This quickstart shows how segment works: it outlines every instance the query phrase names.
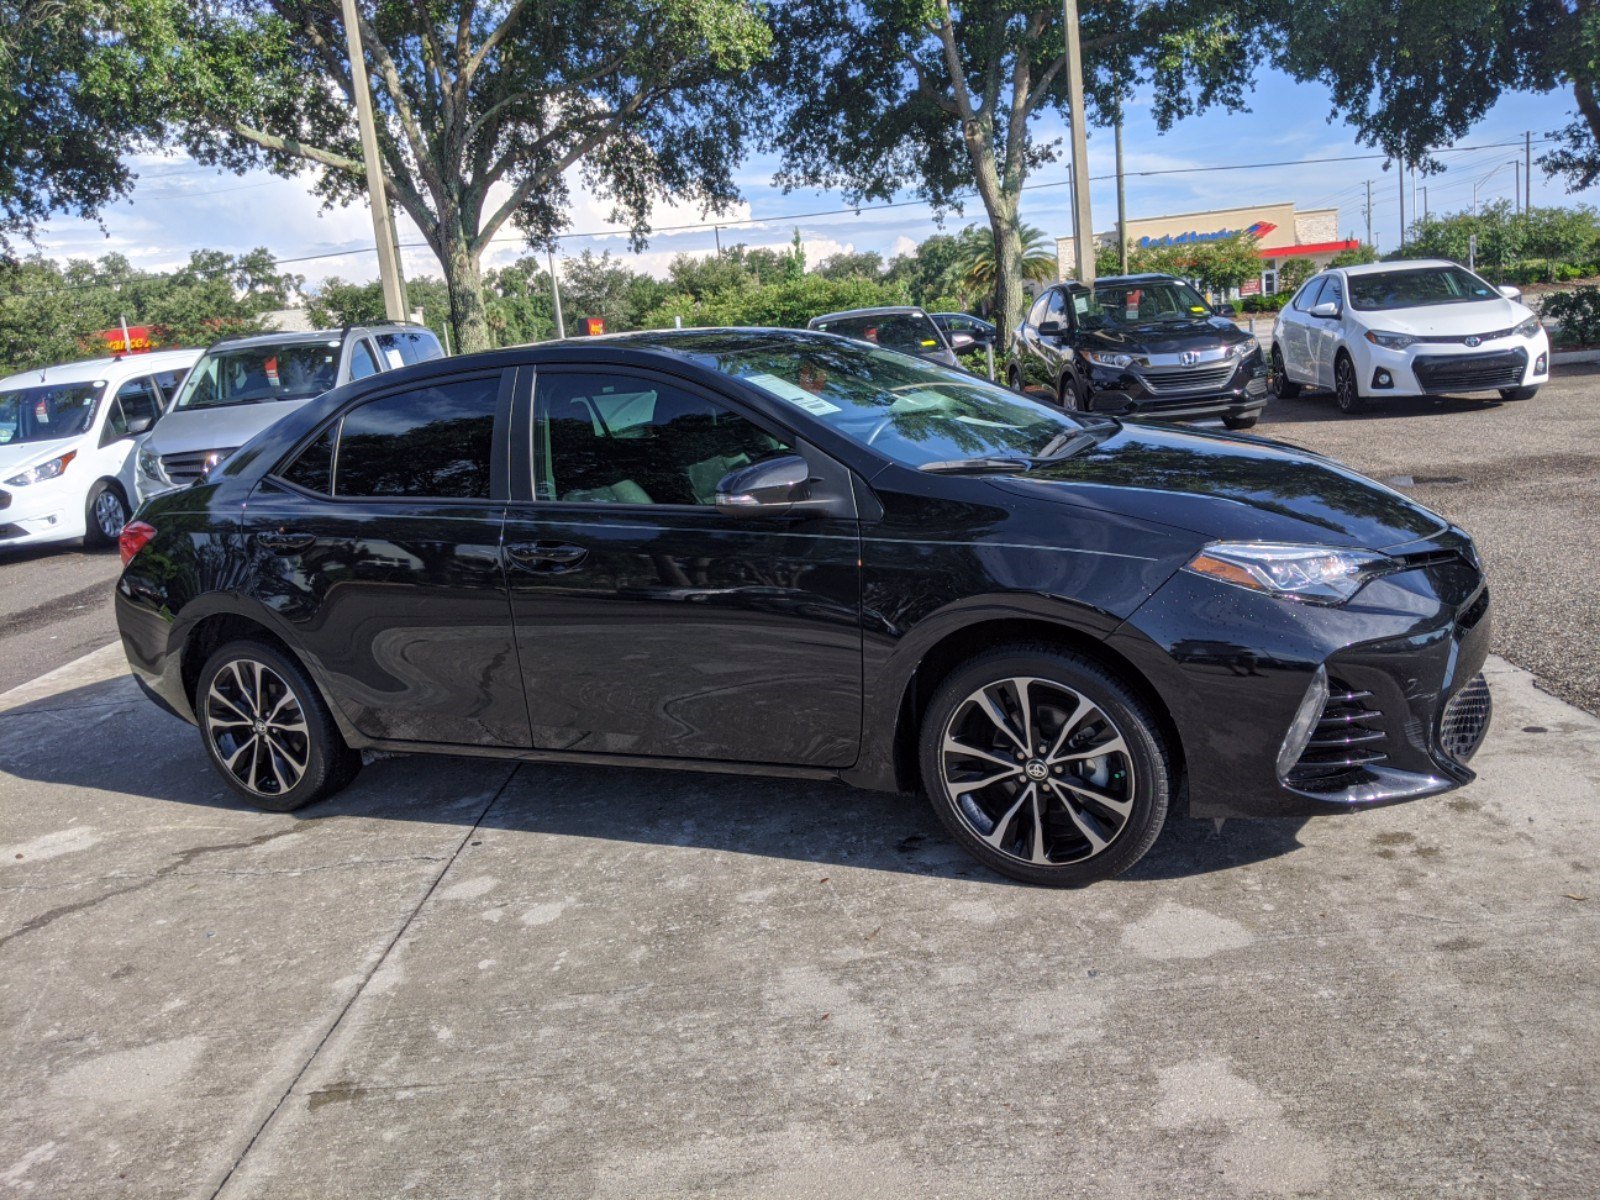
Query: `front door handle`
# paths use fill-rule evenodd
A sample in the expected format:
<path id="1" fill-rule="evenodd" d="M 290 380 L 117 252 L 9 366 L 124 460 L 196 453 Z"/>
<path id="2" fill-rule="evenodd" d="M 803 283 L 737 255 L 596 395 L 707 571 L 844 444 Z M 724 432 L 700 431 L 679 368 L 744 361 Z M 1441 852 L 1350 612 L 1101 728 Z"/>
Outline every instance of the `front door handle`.
<path id="1" fill-rule="evenodd" d="M 258 544 L 277 553 L 289 553 L 309 548 L 316 541 L 315 534 L 295 531 L 278 530 L 260 532 L 255 536 Z"/>
<path id="2" fill-rule="evenodd" d="M 576 569 L 586 558 L 589 552 L 586 548 L 572 544 L 548 541 L 507 545 L 506 551 L 509 558 L 518 565 L 532 571 L 558 572 Z"/>

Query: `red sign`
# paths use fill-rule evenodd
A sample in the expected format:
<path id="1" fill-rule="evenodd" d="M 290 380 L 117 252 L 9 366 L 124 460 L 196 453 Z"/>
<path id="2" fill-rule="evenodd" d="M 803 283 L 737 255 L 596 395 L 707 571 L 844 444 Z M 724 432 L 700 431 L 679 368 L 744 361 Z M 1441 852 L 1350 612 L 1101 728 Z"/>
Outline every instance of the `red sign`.
<path id="1" fill-rule="evenodd" d="M 106 342 L 109 353 L 116 355 L 148 352 L 155 348 L 148 326 L 128 326 L 127 331 L 127 338 L 130 345 L 124 343 L 124 333 L 122 327 L 100 331 L 97 336 Z"/>
<path id="2" fill-rule="evenodd" d="M 597 336 L 602 335 L 606 332 L 604 318 L 598 317 L 586 317 L 584 321 L 584 331 L 586 336 Z"/>
<path id="3" fill-rule="evenodd" d="M 1260 295 L 1262 291 L 1262 284 L 1260 278 L 1244 280 L 1240 285 L 1239 289 L 1240 297 Z"/>

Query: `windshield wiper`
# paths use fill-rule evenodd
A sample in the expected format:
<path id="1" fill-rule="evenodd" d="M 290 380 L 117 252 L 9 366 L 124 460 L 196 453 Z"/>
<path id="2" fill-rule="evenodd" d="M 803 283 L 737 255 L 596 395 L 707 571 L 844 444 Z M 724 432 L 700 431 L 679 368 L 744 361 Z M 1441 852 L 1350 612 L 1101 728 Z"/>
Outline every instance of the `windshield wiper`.
<path id="1" fill-rule="evenodd" d="M 1090 428 L 1065 431 L 1052 438 L 1033 457 L 1033 462 L 1057 461 L 1071 457 L 1102 442 L 1113 433 L 1121 428 L 1121 423 L 1113 418 L 1105 416 Z"/>
<path id="2" fill-rule="evenodd" d="M 921 464 L 918 469 L 929 473 L 952 474 L 1022 473 L 1032 466 L 1029 459 L 1002 457 L 979 457 L 966 459 L 938 461 Z"/>

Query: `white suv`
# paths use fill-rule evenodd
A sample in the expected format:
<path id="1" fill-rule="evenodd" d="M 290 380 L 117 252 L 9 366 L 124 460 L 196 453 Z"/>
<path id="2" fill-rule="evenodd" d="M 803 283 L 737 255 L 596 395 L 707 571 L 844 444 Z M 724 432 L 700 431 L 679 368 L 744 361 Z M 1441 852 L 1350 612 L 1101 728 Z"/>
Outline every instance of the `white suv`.
<path id="1" fill-rule="evenodd" d="M 88 361 L 25 372 L 0 380 L 0 548 L 82 538 L 87 547 L 113 545 L 132 510 L 136 453 L 201 351 L 175 350 Z"/>
<path id="2" fill-rule="evenodd" d="M 1496 288 L 1458 264 L 1440 260 L 1386 262 L 1328 270 L 1309 279 L 1275 320 L 1271 361 L 1275 392 L 1281 398 L 1293 398 L 1306 386 L 1333 389 L 1341 411 L 1359 413 L 1376 397 L 1497 391 L 1503 400 L 1530 400 L 1548 377 L 1550 345 L 1541 324 L 1514 288 Z"/>

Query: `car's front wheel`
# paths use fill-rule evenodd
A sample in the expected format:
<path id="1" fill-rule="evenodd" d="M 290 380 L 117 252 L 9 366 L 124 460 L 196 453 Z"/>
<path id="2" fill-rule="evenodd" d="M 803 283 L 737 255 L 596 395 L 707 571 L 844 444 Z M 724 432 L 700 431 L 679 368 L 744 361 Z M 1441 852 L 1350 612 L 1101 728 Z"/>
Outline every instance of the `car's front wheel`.
<path id="1" fill-rule="evenodd" d="M 1279 399 L 1290 399 L 1298 397 L 1302 387 L 1288 378 L 1281 347 L 1274 345 L 1271 356 L 1270 380 L 1273 393 Z"/>
<path id="2" fill-rule="evenodd" d="M 1259 417 L 1255 414 L 1236 416 L 1223 416 L 1222 421 L 1226 429 L 1233 431 L 1242 431 L 1253 428 L 1257 423 Z"/>
<path id="3" fill-rule="evenodd" d="M 1500 389 L 1499 394 L 1503 401 L 1522 401 L 1534 399 L 1540 389 L 1538 385 Z"/>
<path id="4" fill-rule="evenodd" d="M 1060 407 L 1068 411 L 1081 411 L 1085 409 L 1081 387 L 1074 376 L 1069 372 L 1063 375 L 1058 386 L 1057 400 Z"/>
<path id="5" fill-rule="evenodd" d="M 1025 882 L 1054 886 L 1080 886 L 1119 874 L 1137 862 L 1155 841 L 1164 821 L 1173 784 L 1169 753 L 1155 717 L 1130 688 L 1096 663 L 1049 645 L 1014 645 L 992 649 L 958 668 L 938 687 L 921 727 L 919 753 L 924 787 L 940 820 L 963 847 L 994 871 Z"/>
<path id="6" fill-rule="evenodd" d="M 1349 416 L 1364 412 L 1368 405 L 1367 397 L 1363 396 L 1360 391 L 1353 361 L 1347 353 L 1341 351 L 1335 361 L 1335 389 L 1336 401 L 1340 410 Z"/>
<path id="7" fill-rule="evenodd" d="M 202 669 L 196 691 L 194 712 L 210 759 L 230 788 L 252 806 L 273 811 L 287 812 L 326 797 L 346 785 L 360 768 L 360 755 L 345 744 L 324 701 L 302 667 L 277 648 L 262 641 L 240 640 L 224 645 L 212 654 Z"/>
<path id="8" fill-rule="evenodd" d="M 107 480 L 100 480 L 91 489 L 86 500 L 84 544 L 87 548 L 98 549 L 116 544 L 129 516 L 128 505 L 118 485 Z"/>

